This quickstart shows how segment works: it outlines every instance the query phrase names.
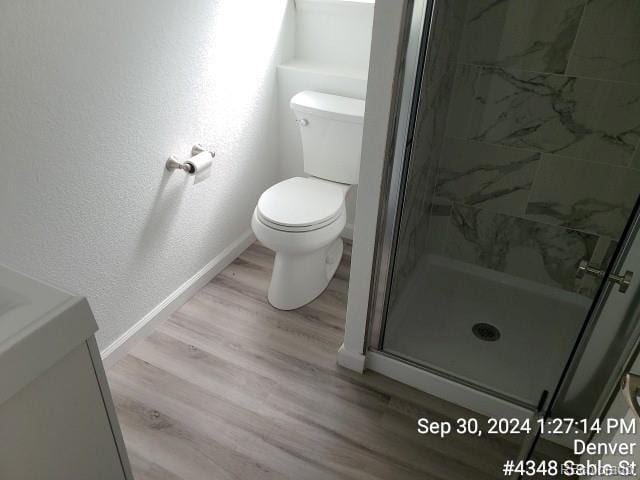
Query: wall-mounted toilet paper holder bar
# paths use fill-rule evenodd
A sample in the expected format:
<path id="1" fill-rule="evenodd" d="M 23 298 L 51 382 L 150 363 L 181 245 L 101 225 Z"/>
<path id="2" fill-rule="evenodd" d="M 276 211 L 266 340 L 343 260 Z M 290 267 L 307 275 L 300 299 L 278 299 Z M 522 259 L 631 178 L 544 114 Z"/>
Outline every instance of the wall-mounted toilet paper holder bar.
<path id="1" fill-rule="evenodd" d="M 165 165 L 166 169 L 170 171 L 178 169 L 184 170 L 188 174 L 193 174 L 197 173 L 198 169 L 198 165 L 196 162 L 189 160 L 182 162 L 178 161 L 174 155 L 170 156 Z M 192 147 L 191 154 L 193 158 L 205 152 L 210 153 L 211 159 L 215 156 L 215 152 L 210 151 L 205 148 L 199 144 L 197 144 Z"/>

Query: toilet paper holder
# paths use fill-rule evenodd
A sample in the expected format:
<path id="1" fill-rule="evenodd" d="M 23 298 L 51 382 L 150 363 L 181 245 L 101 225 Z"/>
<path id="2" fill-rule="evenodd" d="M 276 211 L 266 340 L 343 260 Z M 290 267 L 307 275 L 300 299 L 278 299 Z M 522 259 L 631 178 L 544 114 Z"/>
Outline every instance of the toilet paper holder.
<path id="1" fill-rule="evenodd" d="M 182 162 L 179 161 L 176 156 L 172 155 L 166 162 L 165 166 L 167 170 L 171 171 L 179 169 L 183 170 L 187 173 L 192 175 L 197 173 L 197 169 L 193 162 L 189 160 Z M 194 157 L 204 152 L 210 153 L 212 159 L 215 157 L 215 152 L 210 151 L 205 148 L 200 144 L 197 144 L 192 147 L 191 153 L 192 157 Z"/>

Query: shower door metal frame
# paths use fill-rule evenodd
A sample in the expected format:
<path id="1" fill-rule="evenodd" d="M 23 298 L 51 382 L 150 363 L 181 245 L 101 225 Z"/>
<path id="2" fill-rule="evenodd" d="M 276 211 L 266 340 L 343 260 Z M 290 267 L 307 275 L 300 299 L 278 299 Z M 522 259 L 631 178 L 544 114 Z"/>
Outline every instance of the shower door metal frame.
<path id="1" fill-rule="evenodd" d="M 597 323 L 614 289 L 618 289 L 615 282 L 607 280 L 613 272 L 621 272 L 627 256 L 634 245 L 640 242 L 637 238 L 640 234 L 640 196 L 639 196 L 627 222 L 613 255 L 613 259 L 608 265 L 604 273 L 604 278 L 599 287 L 595 298 L 579 332 L 556 388 L 549 402 L 548 407 L 552 413 L 555 405 L 570 386 L 575 377 L 577 371 L 592 337 Z M 628 342 L 619 357 L 614 369 L 616 373 L 610 378 L 593 407 L 589 420 L 601 419 L 609 408 L 619 387 L 619 378 L 622 372 L 630 369 L 635 352 L 640 348 L 640 321 L 629 333 Z M 640 312 L 640 308 L 637 304 L 631 314 L 632 318 L 640 317 L 636 312 Z M 631 280 L 638 281 L 637 276 Z"/>
<path id="2" fill-rule="evenodd" d="M 409 6 L 411 13 L 407 17 L 403 30 L 403 43 L 406 47 L 400 50 L 404 55 L 404 69 L 402 82 L 396 95 L 394 109 L 396 118 L 387 155 L 388 159 L 383 173 L 377 231 L 374 254 L 367 323 L 366 348 L 382 352 L 382 346 L 396 247 L 398 239 L 401 214 L 404 206 L 404 192 L 409 168 L 415 121 L 421 91 L 420 86 L 430 45 L 429 39 L 435 3 L 439 0 L 413 0 Z"/>
<path id="3" fill-rule="evenodd" d="M 534 404 L 527 403 L 466 380 L 382 350 L 397 246 L 400 233 L 400 223 L 405 204 L 405 190 L 407 178 L 410 174 L 413 139 L 418 107 L 422 92 L 422 81 L 432 48 L 431 33 L 435 14 L 441 0 L 413 0 L 409 6 L 412 10 L 407 17 L 403 30 L 405 59 L 403 78 L 395 98 L 393 113 L 396 119 L 392 124 L 394 129 L 389 135 L 392 139 L 387 148 L 388 159 L 383 172 L 380 203 L 369 298 L 365 344 L 365 350 L 397 360 L 460 386 L 472 389 L 502 402 L 507 402 L 520 412 L 513 416 L 534 416 L 540 409 L 540 403 L 547 398 L 547 391 L 541 393 L 541 398 Z"/>
<path id="4" fill-rule="evenodd" d="M 410 174 L 412 147 L 418 107 L 422 92 L 422 81 L 432 47 L 430 35 L 436 10 L 441 0 L 413 0 L 408 6 L 412 9 L 403 28 L 404 51 L 404 71 L 402 81 L 396 95 L 392 114 L 396 118 L 389 136 L 393 139 L 387 147 L 387 161 L 382 177 L 380 202 L 368 308 L 365 350 L 397 360 L 443 379 L 488 395 L 500 401 L 507 402 L 528 415 L 534 415 L 538 405 L 527 404 L 517 399 L 504 396 L 492 390 L 383 350 L 383 343 L 395 258 L 400 230 L 401 219 L 404 208 L 406 180 Z"/>
<path id="5" fill-rule="evenodd" d="M 369 298 L 365 344 L 365 350 L 394 359 L 462 386 L 467 387 L 505 402 L 533 415 L 547 407 L 550 398 L 547 391 L 543 391 L 535 404 L 525 402 L 409 359 L 384 351 L 383 345 L 395 259 L 400 233 L 400 224 L 405 204 L 406 179 L 411 173 L 411 160 L 415 122 L 422 91 L 422 81 L 432 47 L 431 34 L 435 12 L 441 0 L 413 0 L 409 5 L 410 11 L 403 29 L 405 51 L 403 78 L 396 96 L 392 113 L 396 118 L 387 151 L 387 159 L 381 183 L 381 195 Z"/>
<path id="6" fill-rule="evenodd" d="M 545 418 L 549 409 L 555 402 L 573 372 L 573 360 L 580 355 L 583 345 L 612 287 L 609 282 L 602 282 L 578 335 L 560 379 L 552 392 L 543 391 L 537 406 L 525 405 L 496 393 L 458 379 L 450 377 L 425 366 L 383 351 L 383 341 L 397 245 L 400 232 L 400 223 L 404 205 L 406 180 L 409 174 L 416 114 L 421 92 L 421 82 L 431 46 L 430 35 L 435 8 L 440 0 L 408 0 L 408 6 L 412 9 L 405 21 L 400 55 L 405 55 L 399 63 L 404 66 L 404 72 L 398 74 L 399 81 L 392 112 L 393 122 L 387 152 L 387 159 L 382 176 L 379 211 L 369 297 L 365 349 L 380 355 L 393 358 L 443 378 L 488 394 L 499 400 L 505 400 L 529 411 L 532 418 Z M 612 390 L 602 395 L 593 411 L 599 418 L 609 406 L 617 383 L 614 379 L 609 386 Z M 528 459 L 540 437 L 538 432 L 521 445 L 520 459 Z M 616 260 L 608 265 L 606 275 L 618 270 L 621 262 L 620 254 L 627 246 L 620 243 L 615 254 Z M 637 220 L 628 223 L 622 239 L 628 238 L 628 232 L 640 229 L 640 215 L 631 216 Z M 633 344 L 640 345 L 640 333 Z"/>

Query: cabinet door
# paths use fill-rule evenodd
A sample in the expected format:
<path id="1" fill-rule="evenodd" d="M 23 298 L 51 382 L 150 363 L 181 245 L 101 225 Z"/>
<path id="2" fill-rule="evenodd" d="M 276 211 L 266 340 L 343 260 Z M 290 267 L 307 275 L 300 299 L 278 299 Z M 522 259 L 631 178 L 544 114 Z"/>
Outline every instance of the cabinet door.
<path id="1" fill-rule="evenodd" d="M 125 478 L 87 346 L 82 343 L 33 382 L 0 406 L 0 479 L 23 480 L 124 480 Z"/>

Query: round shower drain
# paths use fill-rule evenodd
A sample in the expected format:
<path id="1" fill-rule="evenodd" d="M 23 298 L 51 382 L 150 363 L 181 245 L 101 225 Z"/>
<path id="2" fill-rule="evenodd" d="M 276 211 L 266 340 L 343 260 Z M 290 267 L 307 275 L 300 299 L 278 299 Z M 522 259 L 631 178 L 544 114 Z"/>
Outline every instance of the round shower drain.
<path id="1" fill-rule="evenodd" d="M 497 341 L 501 335 L 499 330 L 494 326 L 490 324 L 484 323 L 478 323 L 472 326 L 472 330 L 475 336 L 481 340 L 491 342 Z"/>

